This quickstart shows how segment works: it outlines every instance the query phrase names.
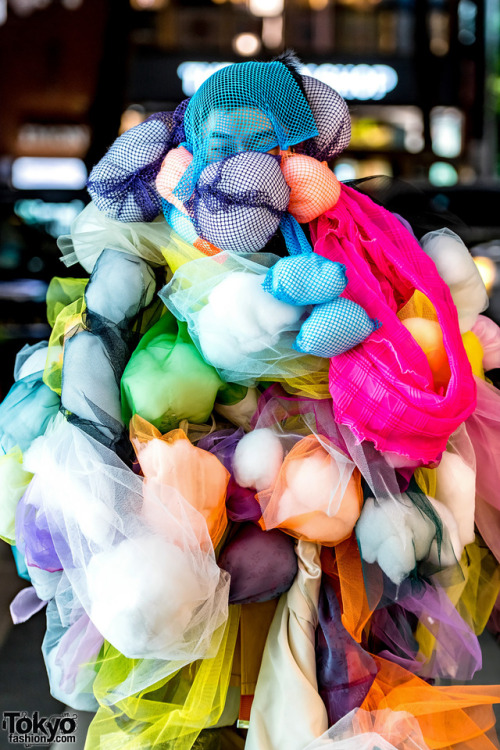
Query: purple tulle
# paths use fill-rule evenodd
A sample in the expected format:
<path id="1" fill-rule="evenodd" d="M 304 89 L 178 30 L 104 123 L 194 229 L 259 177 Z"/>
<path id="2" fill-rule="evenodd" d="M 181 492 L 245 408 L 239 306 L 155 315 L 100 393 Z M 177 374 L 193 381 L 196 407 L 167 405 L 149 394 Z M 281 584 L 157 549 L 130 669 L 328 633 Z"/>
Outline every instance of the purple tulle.
<path id="1" fill-rule="evenodd" d="M 316 657 L 318 689 L 327 709 L 329 724 L 334 724 L 353 709 L 361 706 L 372 684 L 377 672 L 377 668 L 373 659 L 348 633 L 342 624 L 339 604 L 333 587 L 327 576 L 323 575 L 320 592 L 318 614 L 319 621 L 316 633 Z"/>
<path id="2" fill-rule="evenodd" d="M 400 587 L 397 601 L 375 611 L 371 621 L 371 633 L 378 642 L 377 653 L 389 660 L 399 664 L 410 671 L 426 679 L 442 678 L 460 680 L 471 680 L 476 671 L 482 667 L 481 649 L 477 638 L 473 631 L 462 618 L 442 588 L 421 580 L 415 584 L 408 580 Z M 419 650 L 419 646 L 414 636 L 418 621 L 437 639 L 430 658 L 426 658 Z M 388 596 L 392 603 L 396 596 L 396 591 Z"/>
<path id="3" fill-rule="evenodd" d="M 18 504 L 16 511 L 16 535 L 17 547 L 24 555 L 28 566 L 33 566 L 51 572 L 62 571 L 62 565 L 59 557 L 55 549 L 53 538 L 49 530 L 45 514 L 30 501 L 32 482 Z M 61 536 L 60 543 L 67 546 Z"/>
<path id="4" fill-rule="evenodd" d="M 238 604 L 266 601 L 277 597 L 289 589 L 297 573 L 297 559 L 294 549 L 294 540 L 279 530 L 264 531 L 254 524 L 246 523 L 239 528 L 236 534 L 222 551 L 218 564 L 231 575 L 229 603 Z"/>
<path id="5" fill-rule="evenodd" d="M 65 663 L 60 686 L 69 693 L 74 691 L 81 666 L 90 662 L 96 658 L 104 642 L 103 637 L 86 614 L 84 612 L 76 622 L 67 629 L 61 639 L 56 657 L 60 663 Z"/>
<path id="6" fill-rule="evenodd" d="M 226 505 L 228 518 L 233 522 L 258 521 L 262 514 L 261 508 L 255 497 L 255 492 L 249 489 L 241 487 L 231 476 L 227 490 Z M 213 453 L 218 458 L 228 471 L 232 473 L 233 456 L 238 443 L 245 433 L 242 428 L 234 430 L 228 429 L 214 432 L 202 438 L 198 443 L 198 447 Z"/>

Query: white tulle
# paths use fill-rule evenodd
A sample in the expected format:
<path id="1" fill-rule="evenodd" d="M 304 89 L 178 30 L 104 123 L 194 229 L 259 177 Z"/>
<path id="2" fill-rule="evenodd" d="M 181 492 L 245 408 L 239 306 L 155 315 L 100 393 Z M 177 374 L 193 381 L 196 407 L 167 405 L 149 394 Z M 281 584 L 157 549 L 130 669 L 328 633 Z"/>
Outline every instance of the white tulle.
<path id="1" fill-rule="evenodd" d="M 348 713 L 319 738 L 302 750 L 428 750 L 416 718 L 407 712 L 384 709 L 369 712 L 358 708 Z"/>
<path id="2" fill-rule="evenodd" d="M 162 216 L 151 222 L 123 222 L 109 218 L 96 207 L 92 201 L 86 207 L 72 222 L 70 235 L 61 236 L 58 240 L 58 246 L 62 253 L 62 260 L 67 267 L 79 262 L 88 273 L 92 272 L 95 263 L 103 250 L 109 248 L 140 257 L 153 265 L 160 266 L 165 265 L 165 259 L 160 249 L 171 241 L 183 243 L 182 239 L 171 229 Z"/>
<path id="3" fill-rule="evenodd" d="M 142 515 L 144 500 L 144 481 L 126 467 L 114 453 L 60 417 L 45 436 L 35 441 L 26 455 L 27 464 L 35 474 L 29 493 L 29 503 L 45 515 L 55 548 L 75 598 L 83 607 L 102 635 L 127 657 L 188 662 L 208 655 L 216 646 L 212 641 L 213 632 L 226 621 L 229 583 L 228 576 L 218 568 L 206 526 L 201 520 L 195 533 L 190 519 L 199 513 L 173 488 L 148 482 L 147 503 L 155 506 L 155 514 L 163 521 L 157 529 L 153 528 Z M 198 537 L 204 527 L 205 538 Z"/>

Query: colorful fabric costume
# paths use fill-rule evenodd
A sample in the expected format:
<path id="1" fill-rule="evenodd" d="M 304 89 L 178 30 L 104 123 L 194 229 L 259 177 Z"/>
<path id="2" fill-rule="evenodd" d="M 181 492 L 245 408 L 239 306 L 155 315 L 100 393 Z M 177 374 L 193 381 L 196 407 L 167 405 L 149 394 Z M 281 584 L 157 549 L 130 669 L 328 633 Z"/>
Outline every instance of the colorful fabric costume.
<path id="1" fill-rule="evenodd" d="M 173 113 L 158 113 L 118 138 L 89 176 L 91 201 L 59 244 L 66 264 L 80 263 L 90 278 L 53 280 L 47 299 L 51 340 L 19 352 L 13 387 L 0 407 L 0 533 L 24 563 L 32 585 L 11 604 L 17 622 L 46 605 L 47 629 L 43 649 L 52 695 L 72 707 L 96 712 L 87 739 L 88 750 L 126 748 L 309 750 L 321 748 L 490 750 L 496 746 L 492 704 L 500 702 L 500 686 L 441 685 L 441 681 L 469 681 L 482 664 L 478 640 L 500 592 L 500 395 L 483 374 L 498 358 L 499 328 L 480 314 L 488 303 L 483 283 L 461 239 L 447 228 L 418 240 L 407 223 L 356 189 L 339 183 L 326 163 L 348 146 L 350 125 L 346 102 L 324 83 L 302 75 L 295 59 L 285 56 L 270 63 L 242 63 L 219 70 Z"/>

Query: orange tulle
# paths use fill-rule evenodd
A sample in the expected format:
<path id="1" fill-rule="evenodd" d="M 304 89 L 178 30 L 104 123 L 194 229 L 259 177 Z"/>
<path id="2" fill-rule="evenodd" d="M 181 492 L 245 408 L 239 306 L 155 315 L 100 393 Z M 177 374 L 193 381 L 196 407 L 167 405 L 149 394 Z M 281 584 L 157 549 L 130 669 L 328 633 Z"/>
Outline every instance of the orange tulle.
<path id="1" fill-rule="evenodd" d="M 146 479 L 173 487 L 205 518 L 214 549 L 222 537 L 227 524 L 227 519 L 225 503 L 226 491 L 230 475 L 223 465 L 213 454 L 198 448 L 191 443 L 182 429 L 175 429 L 163 436 L 155 427 L 138 415 L 134 415 L 130 423 L 130 438 Z"/>
<path id="2" fill-rule="evenodd" d="M 432 686 L 400 666 L 375 655 L 378 672 L 373 684 L 361 707 L 366 710 L 390 708 L 395 711 L 407 711 L 416 717 L 425 740 L 431 750 L 493 750 L 498 747 L 494 730 L 495 720 L 492 704 L 500 703 L 500 685 L 481 685 Z"/>
<path id="3" fill-rule="evenodd" d="M 326 546 L 334 546 L 349 537 L 359 516 L 362 505 L 361 479 L 359 471 L 337 451 L 331 445 L 327 451 L 314 434 L 298 441 L 284 460 L 277 479 L 270 489 L 259 492 L 256 496 L 262 508 L 263 516 L 259 523 L 263 529 L 280 528 L 294 537 L 307 541 L 318 542 Z M 328 441 L 321 437 L 323 444 L 328 445 Z"/>
<path id="4" fill-rule="evenodd" d="M 207 256 L 211 256 L 216 255 L 223 251 L 208 241 L 201 238 L 199 238 L 194 241 L 193 245 L 199 250 Z"/>
<path id="5" fill-rule="evenodd" d="M 371 598 L 375 600 L 369 603 L 366 590 L 363 581 L 363 571 L 361 557 L 354 532 L 349 538 L 336 546 L 334 551 L 326 547 L 322 548 L 321 561 L 322 570 L 331 580 L 337 592 L 341 611 L 342 624 L 354 640 L 361 642 L 362 634 L 382 594 L 382 579 L 380 578 L 378 587 L 370 585 Z"/>

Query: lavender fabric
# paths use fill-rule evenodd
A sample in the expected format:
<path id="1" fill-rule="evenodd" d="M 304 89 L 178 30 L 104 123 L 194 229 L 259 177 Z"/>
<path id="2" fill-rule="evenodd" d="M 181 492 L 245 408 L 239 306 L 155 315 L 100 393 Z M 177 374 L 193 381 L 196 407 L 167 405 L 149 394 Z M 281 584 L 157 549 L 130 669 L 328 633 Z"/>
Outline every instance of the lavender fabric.
<path id="1" fill-rule="evenodd" d="M 34 479 L 19 502 L 16 511 L 16 538 L 18 549 L 25 557 L 27 564 L 50 572 L 62 570 L 62 565 L 54 545 L 54 541 L 48 527 L 46 516 L 30 499 L 33 494 L 33 488 L 36 483 L 36 479 Z M 60 544 L 64 543 L 61 535 Z"/>
<path id="2" fill-rule="evenodd" d="M 290 588 L 297 572 L 297 559 L 294 549 L 294 539 L 278 530 L 264 531 L 253 523 L 246 523 L 239 528 L 236 534 L 222 551 L 218 564 L 231 575 L 229 604 L 240 604 L 265 601 L 278 597 Z"/>
<path id="3" fill-rule="evenodd" d="M 29 586 L 20 590 L 11 603 L 10 608 L 11 617 L 14 624 L 18 624 L 26 622 L 35 614 L 46 606 L 47 602 L 40 599 L 37 594 L 33 586 Z"/>

